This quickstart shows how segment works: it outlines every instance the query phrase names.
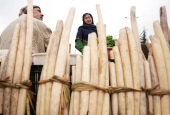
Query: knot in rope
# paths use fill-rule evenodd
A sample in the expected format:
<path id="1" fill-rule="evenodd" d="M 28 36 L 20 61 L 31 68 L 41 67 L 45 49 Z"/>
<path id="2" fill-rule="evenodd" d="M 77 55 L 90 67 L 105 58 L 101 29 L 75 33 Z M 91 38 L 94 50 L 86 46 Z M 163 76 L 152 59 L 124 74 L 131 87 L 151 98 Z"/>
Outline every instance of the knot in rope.
<path id="1" fill-rule="evenodd" d="M 113 88 L 109 86 L 109 87 L 106 88 L 108 89 L 104 90 L 110 94 L 113 94 L 114 93 L 114 89 Z"/>

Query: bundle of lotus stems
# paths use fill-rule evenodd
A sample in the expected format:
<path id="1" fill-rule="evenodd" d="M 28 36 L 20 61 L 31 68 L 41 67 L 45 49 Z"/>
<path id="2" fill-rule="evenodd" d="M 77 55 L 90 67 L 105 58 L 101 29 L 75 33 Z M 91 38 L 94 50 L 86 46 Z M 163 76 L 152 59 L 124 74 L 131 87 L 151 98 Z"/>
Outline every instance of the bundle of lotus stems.
<path id="1" fill-rule="evenodd" d="M 99 23 L 96 23 L 98 35 L 95 33 L 90 33 L 88 36 L 88 46 L 85 46 L 83 52 L 83 56 L 77 55 L 76 60 L 76 65 L 72 67 L 72 79 L 70 79 L 70 54 L 67 52 L 69 44 L 69 38 L 75 12 L 75 8 L 70 8 L 65 24 L 63 24 L 62 20 L 58 20 L 55 31 L 52 33 L 46 54 L 45 61 L 42 71 L 39 84 L 36 107 L 36 114 L 39 115 L 88 115 L 137 115 L 169 115 L 170 113 L 170 64 L 170 46 L 169 48 L 170 31 L 167 22 L 167 15 L 165 6 L 160 8 L 160 21 L 154 21 L 153 24 L 155 35 L 150 35 L 151 44 L 148 42 L 145 43 L 149 51 L 148 60 L 145 58 L 141 48 L 136 17 L 136 9 L 133 5 L 130 10 L 131 20 L 131 30 L 129 27 L 121 28 L 119 32 L 119 38 L 116 42 L 116 46 L 114 46 L 110 52 L 110 58 L 108 62 L 106 42 L 106 27 L 103 23 L 102 15 L 99 3 L 96 5 Z M 6 58 L 2 58 L 0 73 L 1 86 L 4 81 L 14 84 L 20 84 L 29 78 L 32 59 L 31 53 L 32 43 L 33 24 L 32 19 L 32 0 L 28 0 L 28 14 L 22 15 L 22 20 L 21 24 L 17 24 L 14 33 L 10 49 Z M 27 90 L 23 88 L 19 89 L 14 88 L 8 87 L 0 87 L 0 114 L 9 115 L 24 115 L 25 113 L 30 114 L 29 102 Z M 69 89 L 70 83 L 69 81 L 72 81 L 72 86 L 71 99 Z"/>
<path id="2" fill-rule="evenodd" d="M 149 52 L 148 60 L 145 59 L 142 53 L 139 41 L 138 29 L 136 21 L 135 7 L 131 7 L 131 17 L 132 31 L 131 29 L 127 27 L 124 29 L 120 29 L 118 44 L 117 46 L 113 47 L 113 51 L 109 52 L 114 54 L 115 55 L 113 57 L 110 53 L 112 59 L 114 57 L 115 61 L 115 69 L 114 66 L 111 61 L 110 67 L 112 67 L 112 70 L 110 70 L 110 73 L 111 83 L 113 83 L 112 79 L 117 77 L 121 73 L 117 71 L 116 67 L 117 68 L 119 67 L 118 71 L 121 71 L 121 66 L 117 64 L 121 61 L 123 62 L 122 63 L 123 71 L 121 72 L 123 74 L 125 82 L 125 87 L 130 87 L 138 89 L 140 89 L 142 85 L 142 87 L 146 87 L 149 89 L 151 89 L 158 85 L 160 86 L 155 89 L 156 90 L 168 90 L 169 93 L 170 86 L 169 88 L 169 71 L 170 73 L 169 66 L 170 56 L 169 49 L 169 45 L 167 45 L 167 40 L 169 44 L 168 37 L 168 33 L 169 29 L 167 25 L 167 17 L 166 10 L 165 6 L 164 6 L 160 8 L 161 23 L 160 25 L 158 21 L 154 21 L 153 26 L 154 26 L 154 30 L 156 35 L 152 36 L 150 36 L 151 42 L 151 46 L 148 42 L 146 43 L 148 48 Z M 128 107 L 126 107 L 126 113 L 124 114 L 131 115 L 133 114 L 138 115 L 136 114 L 144 115 L 148 114 L 161 115 L 169 114 L 169 109 L 170 111 L 169 104 L 169 95 L 166 94 L 162 96 L 161 96 L 159 92 L 158 95 L 153 95 L 153 96 L 147 93 L 147 97 L 144 92 L 127 92 L 125 97 L 126 101 L 126 105 L 128 105 Z M 117 101 L 113 101 L 113 100 L 117 99 L 116 94 L 112 94 L 112 113 L 116 115 L 117 111 L 121 112 L 123 111 L 122 106 L 117 108 L 116 109 L 117 105 L 116 103 Z M 115 59 L 117 56 L 116 51 L 118 52 L 120 51 L 121 56 L 122 60 Z M 119 95 L 121 94 L 118 94 L 118 104 L 119 106 L 121 104 L 119 100 Z M 134 99 L 132 94 L 128 98 L 129 93 L 134 93 Z M 117 79 L 117 83 L 118 84 L 114 83 L 115 86 L 119 84 L 118 81 L 121 78 Z M 114 75 L 112 71 L 116 71 Z M 119 48 L 119 50 L 115 50 L 118 48 Z M 134 106 L 133 104 L 134 101 Z M 123 113 L 118 113 L 121 114 Z"/>
<path id="3" fill-rule="evenodd" d="M 18 89 L 16 87 L 12 88 L 8 86 L 11 86 L 9 85 L 10 83 L 17 84 L 22 84 L 20 83 L 26 80 L 29 80 L 30 74 L 30 70 L 32 62 L 32 45 L 33 25 L 33 14 L 32 10 L 33 6 L 32 4 L 32 0 L 28 0 L 28 6 L 27 15 L 25 14 L 22 15 L 22 19 L 21 24 L 17 24 L 15 28 L 10 49 L 1 70 L 1 77 L 0 79 L 3 80 L 9 78 L 7 81 L 7 87 L 6 85 L 4 89 L 1 88 L 0 95 L 1 95 L 0 104 L 0 114 L 9 115 L 16 115 L 16 114 L 20 115 L 24 115 L 26 111 L 26 105 L 27 93 L 27 89 L 22 88 Z"/>
<path id="4" fill-rule="evenodd" d="M 80 56 L 77 56 L 76 67 L 76 71 L 75 80 L 74 82 L 80 85 L 85 82 L 86 83 L 90 83 L 98 86 L 98 85 L 102 87 L 107 86 L 109 86 L 109 71 L 107 58 L 106 39 L 105 40 L 106 36 L 105 28 L 103 24 L 101 13 L 99 5 L 96 5 L 99 19 L 99 23 L 97 25 L 98 34 L 99 42 L 100 47 L 97 46 L 97 37 L 96 33 L 92 33 L 88 35 L 89 40 L 88 42 L 88 46 L 84 46 L 83 57 L 83 61 Z M 69 115 L 88 115 L 86 114 L 93 115 L 104 115 L 108 114 L 109 115 L 110 109 L 110 98 L 109 93 L 104 93 L 103 91 L 97 90 L 91 91 L 85 90 L 80 91 L 82 92 L 73 91 L 71 95 L 75 95 L 71 97 L 71 102 L 72 100 L 73 104 L 70 104 L 70 111 Z M 73 107 L 71 106 L 74 105 Z"/>
<path id="5" fill-rule="evenodd" d="M 96 5 L 97 9 L 98 17 L 99 22 L 96 25 L 97 27 L 99 44 L 97 44 L 97 36 L 94 32 L 88 35 L 88 46 L 84 46 L 83 58 L 79 55 L 77 55 L 76 60 L 76 65 L 72 67 L 72 89 L 70 105 L 62 111 L 64 115 L 107 115 L 111 114 L 116 115 L 120 114 L 123 115 L 145 115 L 149 114 L 160 115 L 169 115 L 170 110 L 169 99 L 170 79 L 169 74 L 170 70 L 170 60 L 169 45 L 167 45 L 167 38 L 165 37 L 168 33 L 169 29 L 167 26 L 167 22 L 164 22 L 166 17 L 166 11 L 165 7 L 161 7 L 162 20 L 161 26 L 158 21 L 153 22 L 154 30 L 156 35 L 150 36 L 151 44 L 148 42 L 146 43 L 149 53 L 148 60 L 145 58 L 141 48 L 138 29 L 136 17 L 135 7 L 133 5 L 131 8 L 131 20 L 132 30 L 128 27 L 120 29 L 119 34 L 119 39 L 116 44 L 110 52 L 110 61 L 108 62 L 108 58 L 106 49 L 106 25 L 103 24 L 102 13 L 101 15 L 100 5 Z M 50 88 L 51 94 L 51 102 L 48 114 L 59 114 L 60 108 L 59 106 L 61 101 L 60 96 L 62 87 L 62 83 L 52 82 Z M 66 46 L 62 46 L 66 34 L 62 33 L 61 41 L 60 42 L 58 55 L 56 60 L 55 71 L 52 75 L 63 76 L 65 71 L 66 59 L 67 58 L 61 59 L 63 56 L 67 57 L 66 54 L 62 54 L 60 51 L 60 47 L 66 51 Z M 111 102 L 110 100 L 110 96 L 111 94 Z M 57 89 L 57 93 L 55 92 Z M 116 92 L 120 90 L 120 92 Z M 48 57 L 48 51 L 47 54 Z"/>
<path id="6" fill-rule="evenodd" d="M 69 39 L 71 28 L 72 25 L 75 12 L 75 8 L 70 8 L 70 10 L 67 17 L 64 28 L 63 29 L 63 24 L 62 20 L 59 20 L 57 23 L 56 28 L 52 35 L 51 36 L 49 44 L 47 49 L 45 61 L 40 79 L 40 83 L 42 81 L 48 81 L 48 80 L 53 78 L 53 76 L 57 76 L 66 80 L 67 81 L 69 81 L 70 65 L 70 56 L 67 52 L 68 47 Z M 65 108 L 61 107 L 63 104 L 62 99 L 64 98 L 59 95 L 63 94 L 62 90 L 65 88 L 62 84 L 62 83 L 55 82 L 49 81 L 51 82 L 45 82 L 39 85 L 37 102 L 36 109 L 36 114 L 39 115 L 54 115 L 54 114 L 58 115 L 62 113 L 62 111 L 64 115 L 68 115 L 69 111 L 69 104 L 67 104 Z M 63 75 L 65 75 L 68 77 L 63 77 Z M 66 91 L 67 95 L 69 95 L 68 91 L 67 93 Z"/>
<path id="7" fill-rule="evenodd" d="M 60 19 L 57 23 L 56 30 L 52 33 L 49 44 L 47 50 L 46 54 L 45 63 L 43 67 L 42 73 L 40 79 L 40 80 L 44 80 L 49 79 L 54 75 L 55 65 L 54 61 L 55 62 L 56 62 L 58 50 L 59 44 L 60 41 L 63 28 L 63 23 Z M 45 84 L 40 84 L 39 87 L 38 94 L 37 103 L 36 107 L 37 105 L 36 113 L 37 115 L 42 114 L 40 115 L 49 114 L 50 106 L 51 90 L 52 84 L 53 83 L 49 82 Z"/>
<path id="8" fill-rule="evenodd" d="M 156 96 L 149 93 L 143 92 L 126 92 L 126 96 L 120 96 L 123 92 L 117 94 L 115 93 L 112 94 L 112 114 L 115 115 L 119 114 L 130 115 L 145 115 L 149 114 L 160 115 L 170 115 L 169 100 L 169 78 L 170 80 L 169 74 L 170 70 L 169 63 L 170 60 L 169 45 L 167 45 L 167 40 L 169 44 L 169 42 L 167 38 L 169 29 L 167 25 L 166 9 L 165 6 L 160 8 L 161 23 L 160 25 L 158 21 L 154 21 L 153 25 L 154 29 L 156 35 L 150 37 L 151 41 L 151 45 L 147 42 L 146 44 L 148 48 L 149 52 L 148 60 L 144 57 L 141 48 L 139 41 L 138 29 L 136 20 L 135 7 L 131 7 L 131 18 L 132 30 L 127 27 L 124 29 L 120 29 L 119 38 L 117 45 L 113 47 L 113 51 L 110 52 L 111 59 L 114 59 L 115 63 L 110 62 L 110 80 L 111 86 L 115 87 L 120 85 L 125 87 L 129 87 L 139 89 L 142 87 L 147 87 L 147 89 L 153 89 L 159 92 Z M 161 95 L 161 93 L 168 91 L 165 95 Z M 114 82 L 113 79 L 117 81 L 118 82 Z M 154 87 L 158 85 L 160 87 Z M 126 99 L 126 103 L 124 102 Z"/>
<path id="9" fill-rule="evenodd" d="M 169 51 L 169 44 L 168 46 L 164 34 L 168 34 L 169 28 L 163 27 L 168 23 L 163 21 L 161 26 L 157 20 L 153 23 L 156 36 L 150 36 L 151 40 L 151 44 L 148 42 L 146 42 L 147 48 L 149 49 L 149 53 L 148 60 L 146 60 L 141 48 L 138 29 L 136 18 L 135 6 L 131 6 L 131 19 L 132 29 L 128 28 L 128 27 L 120 29 L 119 35 L 119 39 L 116 44 L 110 52 L 111 61 L 107 63 L 107 55 L 105 55 L 105 49 L 104 42 L 105 31 L 103 23 L 99 4 L 97 8 L 99 20 L 97 27 L 99 42 L 96 46 L 96 37 L 94 33 L 89 34 L 88 37 L 89 38 L 88 45 L 84 49 L 82 71 L 82 77 L 79 73 L 75 78 L 80 80 L 75 80 L 73 85 L 79 84 L 80 85 L 87 83 L 87 86 L 83 87 L 82 89 L 76 90 L 73 87 L 73 93 L 77 96 L 74 97 L 73 106 L 71 113 L 70 114 L 78 115 L 79 114 L 84 115 L 88 114 L 92 115 L 108 115 L 109 113 L 115 115 L 121 114 L 122 115 L 147 115 L 151 114 L 158 115 L 162 115 L 169 114 L 169 78 L 169 67 L 170 54 Z M 104 87 L 109 90 L 107 78 L 110 78 L 110 87 L 118 87 L 114 90 L 118 90 L 122 87 L 125 88 L 124 92 L 114 93 L 116 92 L 111 92 L 111 110 L 108 103 L 109 97 L 105 96 L 110 93 L 95 89 L 87 89 L 93 84 L 97 86 Z M 76 66 L 81 67 L 80 62 L 77 61 Z M 137 89 L 134 91 L 128 91 L 128 88 Z M 163 7 L 159 10 L 162 10 L 166 11 L 165 7 Z M 89 57 L 89 47 L 90 49 L 90 59 Z M 91 73 L 89 80 L 89 72 Z M 91 64 L 89 66 L 89 59 Z M 91 83 L 89 87 L 88 82 Z M 151 93 L 152 91 L 158 93 Z M 95 98 L 97 98 L 97 103 L 95 99 Z M 80 72 L 82 70 L 77 70 Z M 93 80 L 96 79 L 96 82 Z"/>

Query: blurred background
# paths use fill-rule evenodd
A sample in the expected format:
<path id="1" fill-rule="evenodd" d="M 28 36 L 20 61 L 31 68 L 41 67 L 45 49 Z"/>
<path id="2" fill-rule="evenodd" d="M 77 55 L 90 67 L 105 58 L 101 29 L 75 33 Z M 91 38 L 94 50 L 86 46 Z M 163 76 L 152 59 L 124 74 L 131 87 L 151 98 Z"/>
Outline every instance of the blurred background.
<path id="1" fill-rule="evenodd" d="M 71 46 L 71 53 L 74 54 L 80 54 L 80 52 L 79 51 L 75 49 L 75 40 L 78 28 L 80 26 L 83 24 L 82 19 L 82 15 L 87 12 L 92 14 L 94 21 L 95 25 L 98 21 L 96 6 L 96 4 L 100 4 L 101 12 L 102 12 L 103 22 L 107 25 L 106 30 L 106 35 L 109 36 L 107 35 L 113 36 L 113 39 L 118 39 L 119 37 L 119 30 L 122 28 L 126 27 L 130 27 L 131 29 L 130 20 L 130 8 L 131 6 L 135 6 L 139 32 L 139 36 L 143 31 L 145 28 L 146 32 L 146 37 L 149 41 L 149 35 L 153 35 L 154 33 L 153 25 L 153 21 L 158 20 L 160 20 L 160 7 L 162 6 L 166 6 L 168 22 L 169 25 L 170 23 L 170 0 L 83 0 L 47 0 L 33 0 L 33 4 L 36 5 L 40 6 L 41 10 L 44 15 L 43 22 L 53 31 L 55 30 L 56 24 L 59 19 L 63 20 L 64 23 L 65 21 L 70 7 L 75 7 L 76 11 L 71 31 L 69 44 L 70 42 Z M 27 5 L 27 0 L 1 0 L 0 9 L 0 35 L 4 29 L 14 20 L 17 18 L 21 7 L 23 7 Z"/>

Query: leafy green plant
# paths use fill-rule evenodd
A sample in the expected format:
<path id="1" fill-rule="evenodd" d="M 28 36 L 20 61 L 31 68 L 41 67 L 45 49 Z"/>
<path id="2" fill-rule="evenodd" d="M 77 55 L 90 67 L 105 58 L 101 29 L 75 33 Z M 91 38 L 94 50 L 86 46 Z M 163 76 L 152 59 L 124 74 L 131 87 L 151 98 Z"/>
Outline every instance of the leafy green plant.
<path id="1" fill-rule="evenodd" d="M 109 35 L 107 36 L 106 37 L 107 47 L 111 47 L 115 46 L 115 41 L 118 39 L 113 39 L 113 37 Z"/>

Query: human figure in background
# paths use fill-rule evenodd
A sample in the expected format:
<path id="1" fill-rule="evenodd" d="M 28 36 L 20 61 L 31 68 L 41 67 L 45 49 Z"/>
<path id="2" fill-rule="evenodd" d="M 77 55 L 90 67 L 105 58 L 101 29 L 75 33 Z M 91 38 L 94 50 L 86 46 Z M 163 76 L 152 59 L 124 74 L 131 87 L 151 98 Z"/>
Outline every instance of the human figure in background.
<path id="1" fill-rule="evenodd" d="M 45 15 L 43 15 L 39 6 L 34 5 L 33 8 L 33 17 L 37 19 L 42 21 L 43 20 L 43 16 Z M 20 17 L 22 14 L 27 14 L 27 6 L 26 6 L 22 8 L 21 7 L 19 14 Z"/>
<path id="2" fill-rule="evenodd" d="M 76 49 L 77 49 L 82 53 L 83 53 L 83 49 L 85 45 L 86 47 L 88 40 L 88 34 L 93 33 L 91 32 L 95 32 L 97 35 L 97 30 L 95 25 L 94 24 L 92 15 L 90 13 L 87 13 L 83 14 L 82 21 L 83 19 L 83 25 L 78 28 L 78 32 L 77 33 L 75 43 L 76 41 L 76 46 L 75 44 Z"/>
<path id="3" fill-rule="evenodd" d="M 33 5 L 33 34 L 32 47 L 32 51 L 33 55 L 35 53 L 41 53 L 45 52 L 51 35 L 52 33 L 51 29 L 48 27 L 42 22 L 43 18 L 44 15 L 41 12 L 41 10 L 39 6 Z M 27 14 L 27 6 L 26 6 L 22 8 L 21 7 L 19 14 L 19 18 L 18 18 L 8 25 L 2 33 L 0 37 L 0 49 L 9 49 L 10 47 L 11 42 L 13 34 L 15 27 L 16 24 L 21 22 L 22 16 L 22 14 Z"/>

